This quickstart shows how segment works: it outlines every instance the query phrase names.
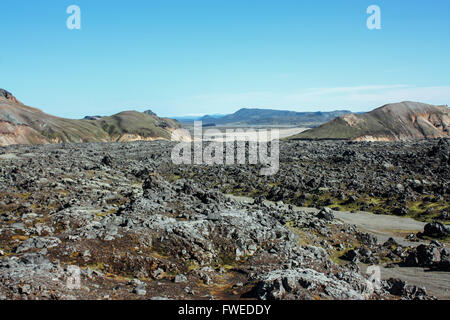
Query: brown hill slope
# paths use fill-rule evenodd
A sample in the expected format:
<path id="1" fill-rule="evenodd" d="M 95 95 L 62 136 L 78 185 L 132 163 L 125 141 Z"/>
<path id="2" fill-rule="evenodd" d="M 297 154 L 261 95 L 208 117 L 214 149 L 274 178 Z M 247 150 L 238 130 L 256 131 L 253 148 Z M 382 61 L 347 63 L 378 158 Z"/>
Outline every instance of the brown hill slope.
<path id="1" fill-rule="evenodd" d="M 105 117 L 95 120 L 75 120 L 56 117 L 45 113 L 41 110 L 23 105 L 10 93 L 0 88 L 0 146 L 15 144 L 68 143 L 91 142 L 126 141 L 163 139 L 169 139 L 172 131 L 180 127 L 176 121 L 134 111 L 123 112 L 109 117 Z"/>
<path id="2" fill-rule="evenodd" d="M 438 106 L 415 102 L 402 102 L 386 105 L 364 114 L 351 114 L 342 116 L 318 127 L 301 133 L 289 138 L 292 139 L 336 139 L 366 141 L 387 141 L 416 140 L 438 138 L 448 138 L 450 129 L 450 114 L 448 106 Z"/>

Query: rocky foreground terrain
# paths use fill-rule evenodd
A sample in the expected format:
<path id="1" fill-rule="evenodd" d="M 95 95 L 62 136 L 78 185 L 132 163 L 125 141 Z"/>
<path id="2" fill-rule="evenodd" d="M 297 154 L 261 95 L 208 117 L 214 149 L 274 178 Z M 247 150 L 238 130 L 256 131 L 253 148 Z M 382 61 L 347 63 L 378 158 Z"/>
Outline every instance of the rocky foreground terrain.
<path id="1" fill-rule="evenodd" d="M 395 277 L 378 281 L 364 271 L 367 266 L 422 268 L 441 274 L 444 280 L 450 276 L 450 254 L 448 243 L 450 161 L 448 140 L 405 143 L 329 142 L 284 141 L 280 143 L 280 170 L 275 176 L 258 176 L 260 166 L 174 166 L 170 157 L 173 143 L 163 141 L 118 143 L 95 143 L 0 147 L 0 299 L 434 299 L 425 286 L 415 286 Z M 364 210 L 380 214 L 407 216 L 427 222 L 423 232 L 408 235 L 409 246 L 400 244 L 393 239 L 380 243 L 375 236 L 336 219 L 335 210 L 352 211 Z M 253 201 L 240 201 L 228 194 L 250 197 Z"/>

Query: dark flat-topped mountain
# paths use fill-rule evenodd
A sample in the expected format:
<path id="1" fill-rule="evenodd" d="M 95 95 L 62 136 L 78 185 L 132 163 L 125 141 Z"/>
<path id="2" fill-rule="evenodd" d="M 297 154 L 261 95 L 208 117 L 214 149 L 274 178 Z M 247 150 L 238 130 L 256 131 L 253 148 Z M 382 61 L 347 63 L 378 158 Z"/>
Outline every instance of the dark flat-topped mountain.
<path id="1" fill-rule="evenodd" d="M 337 139 L 363 141 L 390 141 L 413 140 L 440 138 L 449 138 L 450 115 L 448 106 L 438 106 L 415 102 L 402 102 L 385 105 L 370 112 L 362 114 L 350 114 L 341 116 L 316 128 L 308 130 L 290 138 L 293 139 Z"/>
<path id="2" fill-rule="evenodd" d="M 122 112 L 112 116 L 104 117 L 87 117 L 81 120 L 66 119 L 49 115 L 38 109 L 26 106 L 20 102 L 10 93 L 0 88 L 0 146 L 16 144 L 74 143 L 87 142 L 131 141 L 142 140 L 169 139 L 172 131 L 180 127 L 177 122 L 170 119 L 160 118 L 155 115 L 133 111 Z"/>
<path id="3" fill-rule="evenodd" d="M 350 111 L 314 112 L 299 112 L 279 110 L 263 109 L 253 109 L 243 108 L 232 114 L 221 116 L 213 116 L 207 115 L 199 119 L 203 122 L 204 125 L 228 125 L 232 126 L 243 125 L 287 125 L 309 127 L 317 126 L 339 116 L 350 113 Z"/>

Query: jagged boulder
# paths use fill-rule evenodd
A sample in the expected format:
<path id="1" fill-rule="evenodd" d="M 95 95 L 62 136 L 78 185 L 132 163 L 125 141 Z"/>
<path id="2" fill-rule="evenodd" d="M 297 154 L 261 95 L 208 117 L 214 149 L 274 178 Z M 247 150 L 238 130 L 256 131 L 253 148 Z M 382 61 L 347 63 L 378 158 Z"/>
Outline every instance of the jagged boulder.
<path id="1" fill-rule="evenodd" d="M 416 248 L 412 250 L 409 254 L 404 260 L 404 265 L 413 267 L 416 266 L 431 268 L 437 270 L 446 271 L 450 271 L 450 254 L 449 250 L 444 247 L 433 243 L 434 244 L 427 245 L 421 244 Z"/>
<path id="2" fill-rule="evenodd" d="M 17 247 L 16 246 L 15 251 L 16 253 L 20 253 L 33 249 L 46 249 L 58 246 L 61 242 L 59 238 L 53 237 L 35 237 L 28 239 L 21 244 Z"/>
<path id="3" fill-rule="evenodd" d="M 427 292 L 425 288 L 412 285 L 408 285 L 404 280 L 391 278 L 383 282 L 385 289 L 390 293 L 396 296 L 411 300 L 434 300 L 434 297 L 427 294 Z"/>
<path id="4" fill-rule="evenodd" d="M 448 236 L 450 233 L 449 228 L 443 224 L 439 222 L 432 222 L 425 225 L 423 235 L 434 238 L 440 238 Z"/>
<path id="5" fill-rule="evenodd" d="M 327 221 L 333 221 L 334 219 L 333 211 L 330 208 L 326 207 L 322 209 L 321 209 L 317 217 L 320 219 Z"/>

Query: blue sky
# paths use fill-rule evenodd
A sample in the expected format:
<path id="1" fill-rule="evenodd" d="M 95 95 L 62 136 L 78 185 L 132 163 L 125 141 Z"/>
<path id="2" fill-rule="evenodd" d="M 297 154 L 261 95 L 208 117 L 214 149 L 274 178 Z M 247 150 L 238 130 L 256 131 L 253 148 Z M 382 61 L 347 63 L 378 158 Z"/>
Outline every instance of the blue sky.
<path id="1" fill-rule="evenodd" d="M 415 1 L 395 0 L 290 1 L 286 0 L 132 0 L 124 1 L 84 0 L 1 0 L 0 23 L 2 42 L 0 53 L 0 87 L 9 90 L 24 103 L 59 116 L 78 118 L 87 115 L 107 115 L 126 110 L 152 110 L 162 116 L 233 112 L 242 107 L 256 107 L 305 111 L 344 109 L 367 111 L 386 103 L 409 100 L 448 105 L 450 97 L 450 0 Z M 81 8 L 81 30 L 69 30 L 66 26 L 66 7 L 74 4 Z M 366 8 L 373 3 L 381 8 L 381 30 L 368 30 Z"/>

